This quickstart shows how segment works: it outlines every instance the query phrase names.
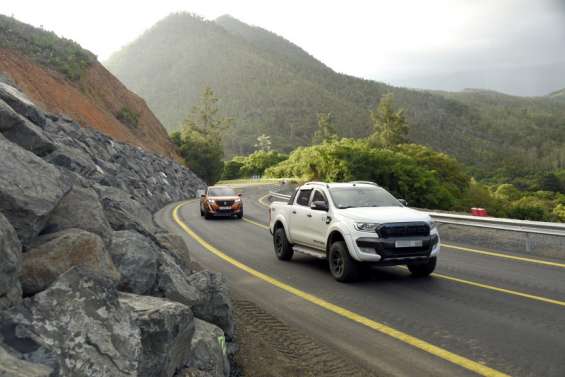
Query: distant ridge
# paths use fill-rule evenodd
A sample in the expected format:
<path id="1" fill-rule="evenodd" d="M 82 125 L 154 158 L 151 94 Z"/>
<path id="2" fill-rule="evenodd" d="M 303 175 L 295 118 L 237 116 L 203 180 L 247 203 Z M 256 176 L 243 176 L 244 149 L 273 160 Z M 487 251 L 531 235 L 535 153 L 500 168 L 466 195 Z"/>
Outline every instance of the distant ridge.
<path id="1" fill-rule="evenodd" d="M 176 130 L 199 98 L 205 86 L 211 86 L 221 100 L 221 108 L 238 122 L 226 139 L 225 148 L 228 156 L 253 152 L 257 136 L 264 133 L 271 136 L 274 148 L 284 151 L 309 144 L 317 125 L 317 113 L 332 112 L 340 135 L 350 137 L 366 137 L 371 129 L 369 112 L 384 94 L 393 92 L 396 106 L 405 108 L 410 125 L 410 140 L 450 154 L 475 168 L 478 174 L 491 174 L 509 160 L 536 170 L 545 165 L 565 164 L 565 131 L 557 126 L 565 121 L 565 111 L 546 97 L 522 98 L 489 91 L 474 90 L 455 93 L 405 89 L 337 73 L 291 42 L 262 28 L 248 25 L 228 15 L 212 21 L 186 13 L 176 13 L 160 21 L 127 46 L 113 55 L 106 63 L 107 67 L 137 93 L 144 97 L 169 131 Z M 531 158 L 539 155 L 534 166 Z"/>

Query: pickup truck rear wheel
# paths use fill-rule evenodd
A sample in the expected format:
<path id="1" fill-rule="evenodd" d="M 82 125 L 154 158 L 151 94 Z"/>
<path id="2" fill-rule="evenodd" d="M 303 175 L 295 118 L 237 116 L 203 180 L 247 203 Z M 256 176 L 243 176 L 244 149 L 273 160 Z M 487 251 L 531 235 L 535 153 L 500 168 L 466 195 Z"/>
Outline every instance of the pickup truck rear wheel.
<path id="1" fill-rule="evenodd" d="M 360 272 L 360 267 L 359 263 L 352 259 L 344 241 L 336 241 L 330 246 L 328 258 L 330 272 L 335 279 L 340 282 L 349 282 L 357 279 Z"/>
<path id="2" fill-rule="evenodd" d="M 434 257 L 435 258 L 430 258 L 427 262 L 420 264 L 415 264 L 409 265 L 407 266 L 413 277 L 425 277 L 430 275 L 435 269 L 437 261 L 438 260 Z"/>
<path id="3" fill-rule="evenodd" d="M 276 255 L 279 260 L 288 261 L 293 257 L 294 251 L 292 247 L 288 241 L 284 228 L 278 227 L 275 231 L 273 237 L 274 246 L 274 250 Z"/>

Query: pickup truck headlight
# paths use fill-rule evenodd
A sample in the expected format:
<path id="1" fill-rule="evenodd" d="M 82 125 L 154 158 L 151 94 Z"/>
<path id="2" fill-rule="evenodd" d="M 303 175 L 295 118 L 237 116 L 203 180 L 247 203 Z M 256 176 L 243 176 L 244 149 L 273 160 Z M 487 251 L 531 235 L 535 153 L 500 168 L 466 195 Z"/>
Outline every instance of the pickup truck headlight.
<path id="1" fill-rule="evenodd" d="M 241 201 L 241 199 L 240 198 L 236 198 L 234 201 L 234 203 L 240 203 Z"/>
<path id="2" fill-rule="evenodd" d="M 211 204 L 215 204 L 215 200 L 212 199 L 208 199 L 208 203 Z"/>
<path id="3" fill-rule="evenodd" d="M 430 224 L 430 231 L 438 230 L 437 229 L 437 223 L 433 221 L 431 221 Z"/>
<path id="4" fill-rule="evenodd" d="M 361 222 L 357 223 L 354 223 L 354 228 L 359 231 L 366 232 L 376 232 L 377 227 L 381 224 L 377 223 L 368 223 Z"/>

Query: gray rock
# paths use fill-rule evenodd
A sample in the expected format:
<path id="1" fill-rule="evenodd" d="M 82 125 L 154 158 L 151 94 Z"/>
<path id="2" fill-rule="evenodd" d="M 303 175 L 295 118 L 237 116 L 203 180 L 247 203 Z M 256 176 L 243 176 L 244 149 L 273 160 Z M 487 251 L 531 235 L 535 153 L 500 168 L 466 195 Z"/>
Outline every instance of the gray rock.
<path id="1" fill-rule="evenodd" d="M 0 313 L 0 334 L 4 344 L 28 361 L 46 365 L 54 369 L 55 375 L 79 377 L 133 377 L 137 375 L 142 350 L 140 332 L 131 315 L 129 309 L 119 304 L 117 291 L 112 281 L 81 267 L 75 267 L 59 277 L 51 287 L 29 299 L 24 300 L 23 304 Z"/>
<path id="2" fill-rule="evenodd" d="M 4 216 L 0 212 L 0 304 L 0 310 L 1 310 L 19 303 L 22 298 L 22 291 L 19 279 L 18 277 L 22 268 L 22 260 L 21 251 L 22 247 L 14 229 Z"/>
<path id="3" fill-rule="evenodd" d="M 161 253 L 159 257 L 159 264 L 157 281 L 157 285 L 154 294 L 182 303 L 192 308 L 193 305 L 197 304 L 203 300 L 199 291 L 187 282 L 187 277 L 183 270 L 175 261 L 173 257 L 165 253 Z"/>
<path id="4" fill-rule="evenodd" d="M 21 242 L 25 245 L 31 241 L 43 228 L 48 216 L 70 188 L 58 170 L 35 155 L 0 137 L 0 209 L 15 229 Z"/>
<path id="5" fill-rule="evenodd" d="M 181 268 L 188 277 L 192 272 L 192 268 L 191 264 L 190 253 L 187 246 L 182 237 L 172 233 L 166 232 L 161 232 L 154 235 L 161 248 L 171 256 Z"/>
<path id="6" fill-rule="evenodd" d="M 185 368 L 176 375 L 175 377 L 213 377 L 213 374 L 209 373 L 210 372 L 200 370 L 195 368 Z"/>
<path id="7" fill-rule="evenodd" d="M 213 377 L 220 377 L 229 376 L 230 372 L 230 364 L 227 356 L 225 339 L 223 332 L 219 327 L 201 320 L 195 318 L 195 330 L 191 345 L 192 353 L 192 357 L 189 366 L 196 369 L 210 373 Z"/>
<path id="8" fill-rule="evenodd" d="M 45 160 L 55 165 L 69 170 L 79 174 L 85 177 L 90 177 L 99 172 L 97 166 L 94 162 L 88 155 L 79 149 L 61 144 L 57 146 L 56 150 L 45 157 Z"/>
<path id="9" fill-rule="evenodd" d="M 31 121 L 41 127 L 45 127 L 46 119 L 43 112 L 39 109 L 21 92 L 12 86 L 0 81 L 0 98 L 4 101 L 18 113 Z"/>
<path id="10" fill-rule="evenodd" d="M 187 279 L 189 284 L 198 290 L 200 298 L 198 302 L 193 304 L 191 308 L 196 317 L 221 327 L 229 341 L 234 338 L 234 328 L 233 305 L 231 300 L 227 283 L 225 279 L 221 273 L 206 271 L 202 271 L 191 275 Z"/>
<path id="11" fill-rule="evenodd" d="M 96 192 L 92 189 L 74 186 L 70 192 L 64 197 L 50 215 L 42 233 L 50 233 L 72 228 L 79 228 L 99 235 L 104 241 L 109 242 L 111 236 L 112 230 L 104 214 L 103 208 L 98 200 Z"/>
<path id="12" fill-rule="evenodd" d="M 140 376 L 151 377 L 171 377 L 189 362 L 191 354 L 191 342 L 194 331 L 194 319 L 191 310 L 185 305 L 161 298 L 120 293 L 120 304 L 131 309 L 133 317 L 141 332 L 142 354 L 138 371 Z"/>
<path id="13" fill-rule="evenodd" d="M 56 146 L 51 138 L 45 134 L 43 130 L 25 118 L 17 114 L 18 118 L 18 122 L 8 129 L 3 132 L 3 136 L 7 139 L 25 149 L 41 157 L 45 156 L 55 150 Z"/>
<path id="14" fill-rule="evenodd" d="M 70 228 L 63 231 L 39 237 L 31 245 L 29 250 L 23 256 L 23 268 L 21 276 L 23 291 L 25 295 L 32 295 L 45 289 L 56 280 L 59 276 L 75 266 L 83 266 L 100 275 L 106 275 L 117 284 L 120 280 L 120 274 L 114 265 L 110 256 L 105 249 L 102 239 L 96 235 L 83 230 Z"/>
<path id="15" fill-rule="evenodd" d="M 152 215 L 141 203 L 136 200 L 128 193 L 116 188 L 98 185 L 95 187 L 98 193 L 107 218 L 114 230 L 135 230 L 141 233 L 148 235 L 155 233 L 157 229 L 153 221 Z"/>
<path id="16" fill-rule="evenodd" d="M 0 132 L 7 131 L 13 127 L 18 126 L 21 122 L 20 116 L 7 104 L 2 100 L 0 98 Z"/>
<path id="17" fill-rule="evenodd" d="M 127 230 L 114 232 L 109 250 L 111 256 L 114 263 L 120 272 L 121 276 L 119 289 L 123 291 L 139 294 L 149 293 L 156 284 L 157 276 L 158 263 L 160 252 L 156 245 L 148 238 L 137 232 Z"/>
<path id="18" fill-rule="evenodd" d="M 0 377 L 50 377 L 53 370 L 50 368 L 44 365 L 32 363 L 18 358 L 7 351 L 0 345 Z"/>

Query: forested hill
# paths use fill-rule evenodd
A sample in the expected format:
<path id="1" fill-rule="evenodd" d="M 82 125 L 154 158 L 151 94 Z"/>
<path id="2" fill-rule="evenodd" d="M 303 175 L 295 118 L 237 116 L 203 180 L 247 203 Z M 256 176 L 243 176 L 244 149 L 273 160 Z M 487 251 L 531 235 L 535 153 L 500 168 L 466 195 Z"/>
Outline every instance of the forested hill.
<path id="1" fill-rule="evenodd" d="M 565 148 L 565 110 L 556 105 L 557 101 L 548 97 L 532 98 L 519 98 L 492 92 L 472 91 L 457 93 L 431 92 L 398 88 L 337 73 L 294 44 L 266 30 L 248 25 L 228 16 L 223 16 L 215 21 L 208 21 L 194 15 L 179 13 L 163 19 L 136 40 L 112 56 L 106 63 L 107 67 L 132 89 L 145 99 L 170 132 L 177 129 L 206 86 L 210 86 L 221 100 L 220 106 L 226 114 L 235 118 L 236 124 L 227 138 L 226 149 L 227 155 L 251 153 L 257 136 L 264 133 L 271 136 L 274 148 L 287 152 L 296 146 L 309 144 L 316 128 L 318 113 L 332 112 L 341 136 L 365 137 L 371 130 L 369 112 L 384 94 L 393 92 L 396 106 L 405 108 L 410 127 L 410 140 L 448 153 L 488 174 L 503 161 L 513 161 L 513 156 L 544 157 L 548 168 L 558 164 L 565 165 L 565 156 L 559 156 Z M 525 159 L 526 166 L 538 169 L 543 166 L 538 163 L 534 166 Z"/>

